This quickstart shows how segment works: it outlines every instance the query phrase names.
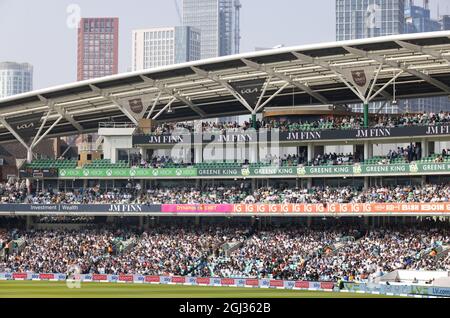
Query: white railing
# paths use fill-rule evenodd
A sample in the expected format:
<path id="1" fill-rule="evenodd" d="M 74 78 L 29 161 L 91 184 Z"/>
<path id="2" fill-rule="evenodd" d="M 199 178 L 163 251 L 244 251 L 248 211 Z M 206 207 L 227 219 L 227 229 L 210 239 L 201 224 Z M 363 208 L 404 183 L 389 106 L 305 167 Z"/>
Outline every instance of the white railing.
<path id="1" fill-rule="evenodd" d="M 136 125 L 132 123 L 128 123 L 110 122 L 100 122 L 99 124 L 99 128 L 136 128 Z"/>

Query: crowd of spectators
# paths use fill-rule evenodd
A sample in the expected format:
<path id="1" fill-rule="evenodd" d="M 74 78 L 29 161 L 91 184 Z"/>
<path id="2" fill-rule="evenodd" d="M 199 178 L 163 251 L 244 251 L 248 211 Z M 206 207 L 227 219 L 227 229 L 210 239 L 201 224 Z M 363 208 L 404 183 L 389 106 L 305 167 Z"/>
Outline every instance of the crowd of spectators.
<path id="1" fill-rule="evenodd" d="M 269 278 L 293 280 L 328 281 L 346 280 L 366 281 L 397 269 L 438 270 L 450 270 L 450 258 L 424 255 L 423 251 L 438 245 L 447 248 L 450 243 L 450 233 L 448 227 L 424 228 L 398 225 L 394 228 L 357 229 L 347 225 L 337 225 L 320 229 L 289 226 L 264 228 L 260 229 L 218 225 L 189 227 L 185 226 L 162 226 L 139 233 L 127 230 L 121 230 L 31 231 L 21 233 L 21 238 L 25 239 L 24 247 L 0 258 L 0 272 L 66 273 L 70 266 L 77 265 L 83 273 L 160 275 L 188 276 Z M 227 251 L 233 245 L 233 250 Z"/>
<path id="2" fill-rule="evenodd" d="M 14 192 L 2 194 L 0 203 L 55 204 L 297 204 L 364 203 L 425 203 L 450 202 L 450 184 L 430 184 L 421 186 L 415 185 L 380 186 L 364 189 L 350 186 L 342 187 L 319 186 L 307 188 L 285 187 L 287 188 L 263 187 L 252 190 L 248 183 L 243 183 L 239 186 L 205 186 L 201 187 L 187 186 L 176 186 L 158 187 L 147 189 L 141 189 L 140 183 L 133 184 L 129 182 L 125 188 L 104 190 L 99 187 L 62 191 L 51 189 L 36 192 L 25 196 Z"/>
<path id="3" fill-rule="evenodd" d="M 333 129 L 359 129 L 364 128 L 364 121 L 362 115 L 339 116 L 324 116 L 319 118 L 311 119 L 287 120 L 283 121 L 270 119 L 257 120 L 255 124 L 257 129 L 279 129 L 283 132 L 306 131 Z M 386 128 L 416 126 L 435 126 L 450 123 L 450 113 L 442 111 L 437 113 L 432 112 L 428 113 L 396 114 L 391 115 L 379 114 L 370 116 L 369 126 L 375 128 Z M 157 135 L 170 134 L 177 130 L 179 131 L 184 130 L 188 132 L 223 133 L 226 131 L 240 131 L 249 129 L 255 127 L 251 121 L 246 121 L 242 123 L 234 122 L 202 122 L 164 123 L 153 128 L 152 133 Z"/>

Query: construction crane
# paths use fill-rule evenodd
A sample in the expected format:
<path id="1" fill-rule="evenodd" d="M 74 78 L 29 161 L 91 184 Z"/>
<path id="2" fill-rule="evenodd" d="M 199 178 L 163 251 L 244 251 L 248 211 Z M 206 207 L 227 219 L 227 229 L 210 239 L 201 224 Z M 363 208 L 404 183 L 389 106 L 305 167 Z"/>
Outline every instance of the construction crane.
<path id="1" fill-rule="evenodd" d="M 240 31 L 240 10 L 242 7 L 240 0 L 236 0 L 234 1 L 235 15 L 235 34 L 234 38 L 235 44 L 235 54 L 241 53 L 240 52 L 240 42 L 241 38 Z"/>

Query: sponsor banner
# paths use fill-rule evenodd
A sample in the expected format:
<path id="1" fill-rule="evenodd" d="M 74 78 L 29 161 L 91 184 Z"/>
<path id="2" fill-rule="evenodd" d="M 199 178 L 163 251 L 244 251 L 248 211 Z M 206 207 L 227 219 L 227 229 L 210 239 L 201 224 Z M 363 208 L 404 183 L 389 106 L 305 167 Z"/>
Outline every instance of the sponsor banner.
<path id="1" fill-rule="evenodd" d="M 380 292 L 383 294 L 392 294 L 396 295 L 407 294 L 411 294 L 412 290 L 411 286 L 399 285 L 381 285 L 380 288 Z"/>
<path id="2" fill-rule="evenodd" d="M 438 296 L 445 297 L 450 297 L 450 288 L 442 287 L 429 287 L 428 290 L 428 295 Z"/>
<path id="3" fill-rule="evenodd" d="M 134 135 L 132 138 L 133 145 L 173 145 L 181 143 L 192 143 L 193 139 L 193 134 L 163 134 L 161 135 Z"/>
<path id="4" fill-rule="evenodd" d="M 144 283 L 145 277 L 141 275 L 133 275 L 133 282 L 138 283 Z"/>
<path id="5" fill-rule="evenodd" d="M 319 282 L 309 282 L 309 288 L 312 289 L 317 289 L 317 290 L 321 289 L 321 283 Z"/>
<path id="6" fill-rule="evenodd" d="M 108 275 L 104 274 L 93 274 L 92 276 L 92 280 L 95 281 L 107 281 L 108 279 Z"/>
<path id="7" fill-rule="evenodd" d="M 184 284 L 186 282 L 186 278 L 184 277 L 172 277 L 172 283 L 180 284 Z"/>
<path id="8" fill-rule="evenodd" d="M 75 204 L 71 205 L 67 204 L 0 204 L 0 212 L 41 212 L 45 213 L 58 212 L 65 212 L 72 213 L 81 212 L 108 212 L 112 213 L 139 212 L 161 212 L 161 205 L 128 204 L 91 204 L 87 205 L 83 204 Z"/>
<path id="9" fill-rule="evenodd" d="M 283 281 L 283 287 L 286 289 L 293 289 L 295 286 L 295 281 Z"/>
<path id="10" fill-rule="evenodd" d="M 204 213 L 229 213 L 233 211 L 233 204 L 217 204 L 219 205 L 211 204 L 162 204 L 160 210 L 164 213 Z"/>
<path id="11" fill-rule="evenodd" d="M 197 284 L 202 285 L 209 285 L 210 283 L 210 278 L 199 278 L 201 277 L 197 278 Z"/>
<path id="12" fill-rule="evenodd" d="M 14 279 L 12 274 L 10 273 L 5 273 L 3 277 L 3 278 L 7 280 L 11 280 Z"/>
<path id="13" fill-rule="evenodd" d="M 186 283 L 188 284 L 195 285 L 197 284 L 197 280 L 196 277 L 187 277 L 186 279 Z"/>
<path id="14" fill-rule="evenodd" d="M 200 176 L 241 176 L 243 175 L 242 170 L 244 169 L 238 168 L 234 168 L 230 169 L 224 168 L 212 168 L 208 169 L 197 169 L 197 175 Z"/>
<path id="15" fill-rule="evenodd" d="M 246 284 L 246 279 L 235 279 L 235 282 L 236 286 L 240 287 L 244 287 Z"/>
<path id="16" fill-rule="evenodd" d="M 390 128 L 376 128 L 340 130 L 300 131 L 293 131 L 287 132 L 276 129 L 269 130 L 261 129 L 256 133 L 243 132 L 238 134 L 231 132 L 217 134 L 209 133 L 193 135 L 195 134 L 137 135 L 133 136 L 133 145 L 173 145 L 181 143 L 188 144 L 192 144 L 218 142 L 256 142 L 260 141 L 269 142 L 301 142 L 321 140 L 360 140 L 390 138 L 404 138 L 425 136 L 443 136 L 450 135 L 450 125 L 440 125 L 438 126 L 417 126 Z"/>
<path id="17" fill-rule="evenodd" d="M 349 203 L 345 204 L 334 203 L 324 204 L 174 204 L 152 205 L 131 204 L 89 205 L 71 205 L 39 204 L 35 205 L 27 204 L 0 204 L 0 212 L 40 212 L 44 214 L 50 214 L 54 212 L 79 213 L 107 213 L 113 215 L 117 213 L 173 213 L 214 214 L 249 214 L 253 215 L 262 214 L 274 214 L 278 215 L 301 214 L 307 215 L 320 214 L 362 214 L 393 213 L 397 214 L 408 213 L 428 214 L 439 213 L 450 213 L 450 202 L 422 203 L 416 203 L 367 203 L 353 204 Z"/>
<path id="18" fill-rule="evenodd" d="M 53 274 L 39 274 L 39 279 L 43 280 L 47 280 L 54 279 L 55 277 L 55 275 Z"/>
<path id="19" fill-rule="evenodd" d="M 168 276 L 161 276 L 160 279 L 160 283 L 163 284 L 168 284 L 172 282 L 172 277 Z"/>
<path id="20" fill-rule="evenodd" d="M 296 281 L 295 284 L 295 288 L 304 289 L 308 289 L 309 287 L 309 282 L 307 281 Z"/>
<path id="21" fill-rule="evenodd" d="M 28 273 L 13 273 L 12 276 L 13 279 L 18 280 L 24 280 L 28 279 Z"/>
<path id="22" fill-rule="evenodd" d="M 160 283 L 160 277 L 158 276 L 145 276 L 145 282 L 148 283 Z"/>
<path id="23" fill-rule="evenodd" d="M 259 279 L 208 278 L 184 277 L 156 276 L 128 275 L 117 275 L 90 274 L 86 275 L 79 275 L 82 281 L 106 281 L 110 282 L 159 283 L 163 284 L 176 283 L 180 284 L 184 282 L 194 285 L 229 286 L 235 286 L 242 287 L 247 286 L 269 288 L 274 288 L 279 287 L 287 289 L 297 288 L 302 289 L 333 290 L 334 286 L 333 282 L 282 281 L 283 280 Z M 367 293 L 374 292 L 378 292 L 383 294 L 406 295 L 418 295 L 431 296 L 450 297 L 450 288 L 441 287 L 437 287 L 401 285 L 386 285 L 363 283 L 344 282 L 344 290 L 351 292 L 363 292 Z M 0 273 L 0 280 L 66 280 L 68 275 L 60 273 L 56 274 L 46 273 L 37 274 L 33 273 Z"/>
<path id="24" fill-rule="evenodd" d="M 60 178 L 158 178 L 193 177 L 197 176 L 197 169 L 193 168 L 162 168 L 158 169 L 144 168 L 128 168 L 124 169 L 59 169 L 58 173 Z"/>
<path id="25" fill-rule="evenodd" d="M 119 276 L 117 275 L 108 275 L 108 282 L 118 282 Z"/>
<path id="26" fill-rule="evenodd" d="M 234 204 L 234 213 L 253 213 L 251 214 L 266 213 L 286 214 L 295 213 L 305 214 L 324 213 L 356 213 L 354 214 L 363 213 L 431 213 L 433 212 L 446 213 L 450 212 L 450 203 L 377 203 L 355 204 L 341 204 L 337 203 L 327 204 L 285 204 L 281 205 L 277 204 Z"/>
<path id="27" fill-rule="evenodd" d="M 219 278 L 210 278 L 210 285 L 213 286 L 222 286 L 221 281 L 221 279 Z"/>
<path id="28" fill-rule="evenodd" d="M 181 178 L 212 177 L 282 177 L 303 178 L 327 176 L 342 176 L 357 177 L 383 175 L 416 175 L 442 173 L 448 174 L 450 171 L 450 163 L 421 163 L 414 162 L 407 164 L 394 164 L 362 165 L 358 164 L 352 165 L 319 166 L 294 166 L 290 167 L 270 166 L 255 168 L 242 167 L 238 168 L 204 168 L 198 169 L 196 168 L 144 169 L 59 169 L 59 178 L 80 178 L 84 179 L 107 178 L 127 178 L 146 179 Z"/>
<path id="29" fill-rule="evenodd" d="M 282 287 L 284 286 L 284 282 L 280 280 L 270 280 L 270 287 Z"/>
<path id="30" fill-rule="evenodd" d="M 221 281 L 221 285 L 225 286 L 236 285 L 236 280 L 232 278 L 222 278 Z"/>
<path id="31" fill-rule="evenodd" d="M 260 280 L 259 281 L 259 286 L 262 287 L 270 287 L 271 280 L 269 279 L 262 279 Z"/>
<path id="32" fill-rule="evenodd" d="M 334 283 L 332 282 L 321 282 L 320 284 L 320 288 L 323 289 L 330 290 L 331 288 L 331 291 L 334 287 Z"/>
<path id="33" fill-rule="evenodd" d="M 309 132 L 303 131 L 291 132 L 279 132 L 279 141 L 282 142 L 307 141 L 324 140 L 346 140 L 351 139 L 355 140 L 374 139 L 407 137 L 430 136 L 442 136 L 450 134 L 450 125 L 443 125 L 439 126 L 415 126 L 391 128 L 373 128 L 361 129 L 339 130 L 340 129 L 332 130 L 313 131 Z M 268 135 L 268 140 L 270 140 L 270 135 Z"/>
<path id="34" fill-rule="evenodd" d="M 246 279 L 245 281 L 245 285 L 249 286 L 253 286 L 255 287 L 259 286 L 259 280 L 257 279 Z"/>

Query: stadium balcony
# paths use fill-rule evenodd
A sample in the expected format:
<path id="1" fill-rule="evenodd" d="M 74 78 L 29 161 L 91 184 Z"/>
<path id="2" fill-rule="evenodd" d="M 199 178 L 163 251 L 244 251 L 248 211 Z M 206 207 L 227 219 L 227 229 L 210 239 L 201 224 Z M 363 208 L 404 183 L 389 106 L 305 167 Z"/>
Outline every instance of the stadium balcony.
<path id="1" fill-rule="evenodd" d="M 130 166 L 127 162 L 126 160 L 119 160 L 116 164 L 110 163 L 112 162 L 108 159 L 102 159 L 98 160 L 93 160 L 93 162 L 85 165 L 84 166 L 83 168 L 88 169 L 116 169 L 129 168 Z"/>

